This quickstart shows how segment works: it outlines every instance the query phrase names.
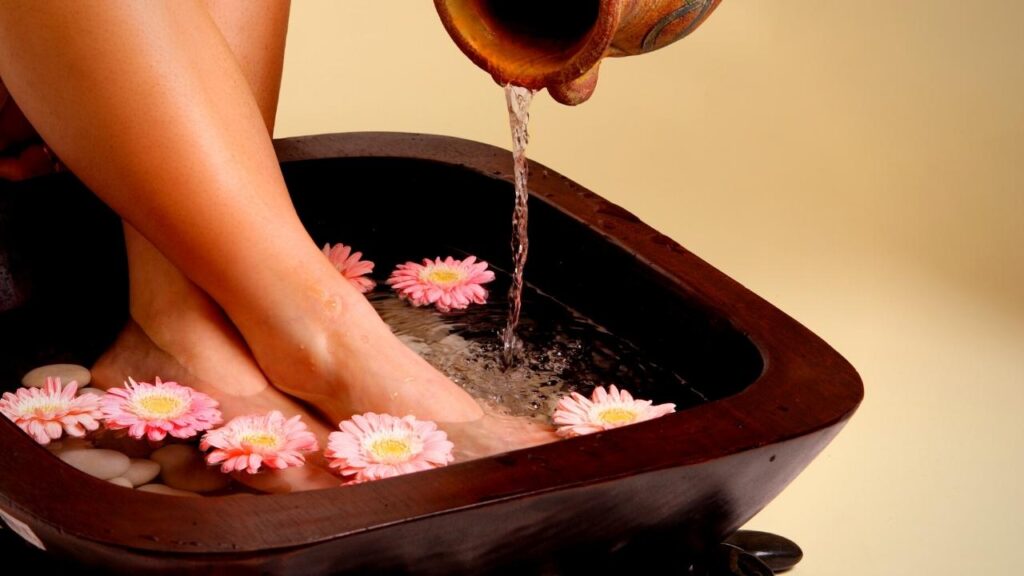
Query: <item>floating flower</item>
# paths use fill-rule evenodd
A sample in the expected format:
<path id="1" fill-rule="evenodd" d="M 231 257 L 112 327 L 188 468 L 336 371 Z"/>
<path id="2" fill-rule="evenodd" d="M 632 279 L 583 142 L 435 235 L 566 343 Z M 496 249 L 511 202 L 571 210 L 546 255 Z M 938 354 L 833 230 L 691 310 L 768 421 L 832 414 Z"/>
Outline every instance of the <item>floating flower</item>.
<path id="1" fill-rule="evenodd" d="M 369 412 L 338 423 L 340 430 L 330 433 L 325 456 L 330 460 L 329 467 L 339 469 L 340 474 L 354 483 L 376 480 L 413 472 L 444 466 L 453 461 L 452 451 L 454 447 L 444 431 L 438 430 L 435 422 L 418 420 L 411 416 L 400 418 L 385 414 L 377 414 Z"/>
<path id="2" fill-rule="evenodd" d="M 590 400 L 574 391 L 570 396 L 561 398 L 553 417 L 554 423 L 558 426 L 557 435 L 565 437 L 572 437 L 611 429 L 659 417 L 675 411 L 675 405 L 670 403 L 653 406 L 650 400 L 636 400 L 625 390 L 620 391 L 612 384 L 607 392 L 603 386 L 595 387 Z"/>
<path id="3" fill-rule="evenodd" d="M 465 309 L 472 303 L 482 304 L 486 302 L 487 292 L 481 285 L 494 279 L 494 273 L 487 269 L 487 262 L 476 262 L 476 256 L 470 256 L 463 260 L 458 260 L 448 257 L 443 260 L 439 257 L 434 260 L 424 259 L 422 265 L 411 261 L 397 266 L 387 281 L 398 293 L 401 298 L 409 300 L 415 306 L 434 304 L 442 313 L 455 309 Z"/>
<path id="4" fill-rule="evenodd" d="M 270 468 L 279 469 L 302 466 L 305 462 L 304 453 L 313 452 L 320 449 L 315 436 L 297 414 L 287 421 L 281 412 L 275 410 L 263 415 L 247 415 L 234 418 L 224 426 L 206 433 L 199 446 L 203 451 L 213 448 L 206 456 L 207 463 L 211 465 L 221 463 L 221 472 L 243 471 L 254 474 L 264 465 Z"/>
<path id="5" fill-rule="evenodd" d="M 323 252 L 338 271 L 354 286 L 362 293 L 369 293 L 375 286 L 375 282 L 365 276 L 371 273 L 375 266 L 373 262 L 361 259 L 363 253 L 359 252 L 353 253 L 351 247 L 338 243 L 331 247 L 330 243 L 324 245 Z"/>
<path id="6" fill-rule="evenodd" d="M 78 383 L 74 380 L 63 386 L 60 378 L 47 377 L 44 388 L 19 388 L 15 393 L 5 392 L 0 400 L 0 412 L 32 437 L 40 444 L 45 445 L 61 436 L 63 432 L 75 437 L 83 437 L 87 431 L 97 430 L 102 415 L 99 404 L 99 398 L 90 394 L 76 397 Z"/>
<path id="7" fill-rule="evenodd" d="M 154 384 L 137 382 L 130 378 L 123 388 L 111 388 L 100 399 L 106 427 L 112 430 L 127 429 L 130 436 L 139 439 L 146 437 L 152 441 L 161 441 L 169 434 L 176 438 L 187 439 L 222 422 L 221 412 L 217 409 L 218 403 L 208 395 L 170 381 L 162 382 L 158 376 Z"/>

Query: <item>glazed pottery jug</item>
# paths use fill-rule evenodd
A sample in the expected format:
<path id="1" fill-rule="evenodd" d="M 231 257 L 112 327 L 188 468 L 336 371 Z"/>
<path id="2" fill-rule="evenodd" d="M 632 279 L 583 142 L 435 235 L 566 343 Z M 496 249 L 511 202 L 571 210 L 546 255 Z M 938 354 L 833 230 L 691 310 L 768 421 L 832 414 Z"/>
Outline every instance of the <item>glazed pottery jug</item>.
<path id="1" fill-rule="evenodd" d="M 595 89 L 600 61 L 606 56 L 629 56 L 656 50 L 687 35 L 700 25 L 718 5 L 721 0 L 435 0 L 435 5 L 446 29 L 463 52 L 502 85 L 509 83 L 533 89 L 547 88 L 556 101 L 570 105 L 578 104 L 588 99 Z"/>

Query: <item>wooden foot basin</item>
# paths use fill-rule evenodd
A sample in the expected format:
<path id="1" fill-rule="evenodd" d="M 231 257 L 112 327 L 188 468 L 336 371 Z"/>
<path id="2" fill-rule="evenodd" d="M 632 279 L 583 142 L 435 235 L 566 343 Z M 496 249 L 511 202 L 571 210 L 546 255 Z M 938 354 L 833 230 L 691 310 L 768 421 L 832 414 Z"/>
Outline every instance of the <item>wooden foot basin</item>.
<path id="1" fill-rule="evenodd" d="M 680 412 L 645 423 L 406 476 L 349 487 L 281 495 L 185 499 L 126 490 L 69 468 L 4 418 L 0 420 L 4 466 L 0 467 L 0 510 L 29 528 L 51 554 L 125 573 L 168 574 L 257 573 L 309 575 L 367 571 L 434 574 L 497 571 L 523 574 L 554 567 L 560 574 L 605 565 L 628 553 L 656 551 L 683 569 L 764 507 L 831 441 L 857 407 L 864 393 L 857 373 L 838 353 L 800 324 L 629 213 L 541 165 L 531 165 L 531 252 L 526 279 L 534 287 L 628 341 L 683 377 L 707 401 L 685 402 L 682 390 L 660 389 L 646 394 L 659 402 L 679 402 Z M 276 143 L 299 212 L 317 242 L 333 241 L 338 229 L 356 246 L 376 246 L 375 255 L 406 239 L 428 237 L 432 247 L 471 252 L 499 266 L 510 261 L 508 242 L 513 191 L 509 151 L 454 138 L 406 134 L 362 133 L 296 138 Z M 66 174 L 16 186 L 0 182 L 1 262 L 10 289 L 20 294 L 0 316 L 0 389 L 13 390 L 24 372 L 37 365 L 65 360 L 89 365 L 111 343 L 127 316 L 127 286 L 118 219 Z M 452 215 L 473 215 L 458 226 L 439 225 Z"/>

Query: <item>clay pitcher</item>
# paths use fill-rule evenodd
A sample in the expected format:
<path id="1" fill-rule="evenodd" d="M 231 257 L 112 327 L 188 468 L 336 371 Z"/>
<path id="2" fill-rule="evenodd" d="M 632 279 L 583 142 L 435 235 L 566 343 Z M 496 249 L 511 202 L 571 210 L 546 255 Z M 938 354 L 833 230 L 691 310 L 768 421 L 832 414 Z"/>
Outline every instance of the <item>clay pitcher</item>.
<path id="1" fill-rule="evenodd" d="M 534 89 L 547 88 L 554 99 L 564 104 L 575 105 L 587 100 L 595 89 L 600 61 L 606 56 L 629 56 L 656 50 L 687 35 L 702 23 L 718 5 L 721 0 L 435 0 L 435 5 L 445 27 L 458 46 L 472 61 L 485 70 L 501 85 L 510 83 Z"/>

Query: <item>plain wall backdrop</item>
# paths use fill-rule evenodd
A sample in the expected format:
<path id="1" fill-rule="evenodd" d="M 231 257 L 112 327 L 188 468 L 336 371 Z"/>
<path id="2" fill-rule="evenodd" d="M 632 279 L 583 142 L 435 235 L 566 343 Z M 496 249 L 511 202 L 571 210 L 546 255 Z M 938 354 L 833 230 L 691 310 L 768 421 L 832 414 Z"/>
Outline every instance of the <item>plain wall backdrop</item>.
<path id="1" fill-rule="evenodd" d="M 866 402 L 843 433 L 751 526 L 788 535 L 804 547 L 806 557 L 794 575 L 1017 573 L 1016 551 L 1024 534 L 1024 417 L 1024 188 L 1024 3 L 1016 0 L 915 0 L 856 2 L 829 0 L 728 0 L 689 38 L 650 55 L 605 61 L 593 100 L 575 108 L 561 107 L 542 92 L 533 100 L 530 156 L 626 208 L 784 310 L 826 339 L 859 369 L 866 384 Z M 276 136 L 374 130 L 451 134 L 509 148 L 510 141 L 502 91 L 455 48 L 427 0 L 378 2 L 294 0 Z M 531 250 L 558 250 L 557 246 L 532 245 Z"/>

